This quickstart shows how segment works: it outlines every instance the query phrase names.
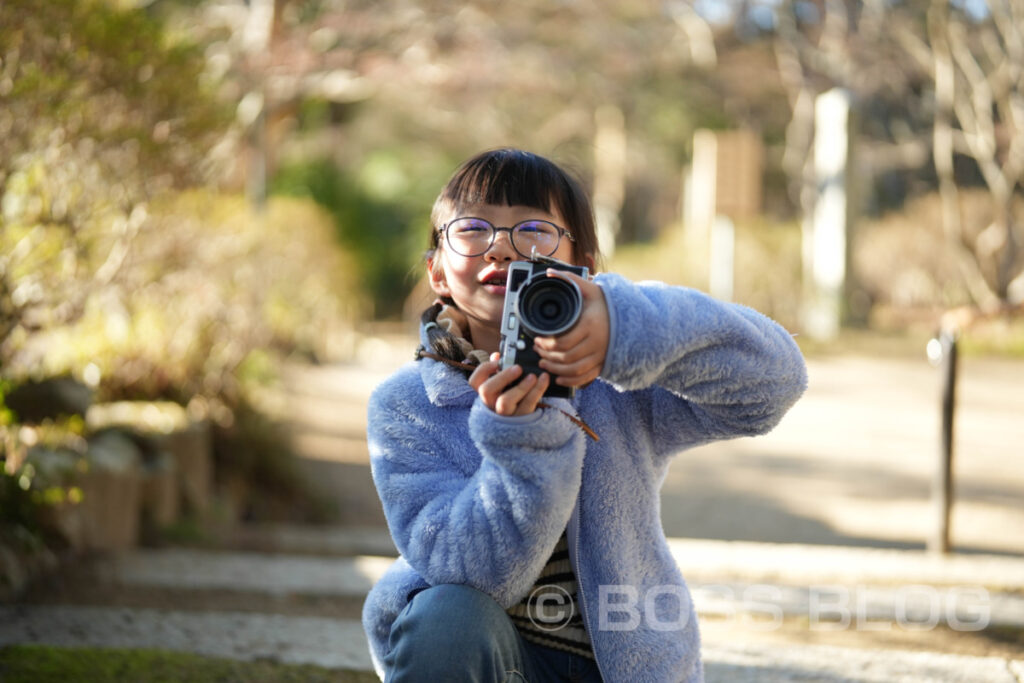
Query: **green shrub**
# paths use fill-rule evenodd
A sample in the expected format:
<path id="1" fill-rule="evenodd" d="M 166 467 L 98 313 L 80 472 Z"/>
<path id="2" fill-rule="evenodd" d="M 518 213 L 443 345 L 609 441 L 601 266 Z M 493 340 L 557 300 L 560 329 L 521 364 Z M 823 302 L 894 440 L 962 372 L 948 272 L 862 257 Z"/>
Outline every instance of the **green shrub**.
<path id="1" fill-rule="evenodd" d="M 339 241 L 350 254 L 365 297 L 370 305 L 367 312 L 374 318 L 393 317 L 401 313 L 403 303 L 413 286 L 412 270 L 422 252 L 424 228 L 411 226 L 410 212 L 403 204 L 378 198 L 357 178 L 350 176 L 327 158 L 283 167 L 276 175 L 272 185 L 273 191 L 278 194 L 311 198 L 332 215 Z M 424 218 L 420 222 L 425 223 L 430 204 L 425 203 Z"/>
<path id="2" fill-rule="evenodd" d="M 10 392 L 11 383 L 0 379 L 0 545 L 10 544 L 31 550 L 45 542 L 60 546 L 64 543 L 60 531 L 49 524 L 49 513 L 57 506 L 80 503 L 82 492 L 74 483 L 74 471 L 80 460 L 79 456 L 84 447 L 84 422 L 80 416 L 64 417 L 28 427 L 20 423 L 17 415 L 6 407 L 4 397 Z"/>
<path id="3" fill-rule="evenodd" d="M 266 353 L 299 353 L 319 359 L 344 357 L 351 347 L 354 322 L 361 310 L 347 258 L 334 243 L 329 219 L 308 200 L 273 198 L 262 215 L 253 211 L 243 198 L 196 190 L 154 202 L 129 247 L 116 284 L 100 288 L 86 300 L 79 320 L 34 335 L 23 343 L 21 374 L 51 376 L 69 373 L 82 377 L 87 368 L 99 378 L 98 399 L 171 399 L 185 404 L 197 394 L 233 402 L 239 398 L 243 379 L 265 379 L 273 366 Z"/>

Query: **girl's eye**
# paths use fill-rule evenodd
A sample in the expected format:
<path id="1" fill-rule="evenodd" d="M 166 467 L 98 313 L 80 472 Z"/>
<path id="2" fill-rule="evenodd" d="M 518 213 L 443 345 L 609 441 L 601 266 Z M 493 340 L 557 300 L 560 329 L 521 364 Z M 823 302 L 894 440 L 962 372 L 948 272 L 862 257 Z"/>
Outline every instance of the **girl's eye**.
<path id="1" fill-rule="evenodd" d="M 483 234 L 490 231 L 490 226 L 486 223 L 478 221 L 460 221 L 452 226 L 458 234 L 469 236 L 476 234 Z"/>
<path id="2" fill-rule="evenodd" d="M 538 236 L 552 234 L 554 233 L 554 229 L 551 225 L 541 222 L 528 222 L 519 224 L 516 229 L 520 234 L 527 234 L 531 236 Z"/>

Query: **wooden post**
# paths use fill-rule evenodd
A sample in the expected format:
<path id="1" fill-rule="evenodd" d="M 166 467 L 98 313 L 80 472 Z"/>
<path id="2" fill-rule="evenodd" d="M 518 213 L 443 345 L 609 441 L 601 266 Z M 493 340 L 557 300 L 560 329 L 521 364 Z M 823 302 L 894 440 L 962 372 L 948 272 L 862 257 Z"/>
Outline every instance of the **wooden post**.
<path id="1" fill-rule="evenodd" d="M 928 541 L 928 550 L 938 553 L 947 553 L 951 550 L 950 537 L 950 521 L 953 493 L 953 474 L 954 428 L 957 370 L 957 331 L 944 328 L 929 344 L 929 358 L 940 367 L 942 374 L 940 443 L 939 456 L 934 477 L 932 494 L 936 520 L 933 536 Z"/>
<path id="2" fill-rule="evenodd" d="M 625 118 L 621 109 L 612 105 L 605 105 L 595 111 L 596 134 L 594 147 L 595 151 L 593 203 L 600 250 L 607 259 L 613 256 L 620 227 L 620 216 L 625 196 L 627 175 L 627 140 Z"/>
<path id="3" fill-rule="evenodd" d="M 723 301 L 733 301 L 735 254 L 735 232 L 733 222 L 726 216 L 718 216 L 712 225 L 710 245 L 710 254 L 709 293 L 716 298 Z"/>
<path id="4" fill-rule="evenodd" d="M 849 244 L 856 219 L 857 208 L 854 165 L 856 118 L 852 94 L 837 87 L 819 96 L 815 103 L 814 167 L 818 190 L 811 222 L 805 224 L 803 252 L 806 295 L 803 314 L 803 329 L 814 339 L 831 340 L 838 335 L 845 316 L 850 257 Z"/>
<path id="5" fill-rule="evenodd" d="M 248 144 L 247 192 L 251 203 L 261 214 L 265 206 L 267 197 L 268 163 L 267 114 L 268 106 L 266 89 L 264 85 L 276 19 L 276 0 L 247 0 L 248 13 L 242 34 L 242 40 L 247 57 L 257 65 L 257 84 L 243 99 L 239 112 L 244 115 L 243 122 L 248 128 L 249 137 Z"/>

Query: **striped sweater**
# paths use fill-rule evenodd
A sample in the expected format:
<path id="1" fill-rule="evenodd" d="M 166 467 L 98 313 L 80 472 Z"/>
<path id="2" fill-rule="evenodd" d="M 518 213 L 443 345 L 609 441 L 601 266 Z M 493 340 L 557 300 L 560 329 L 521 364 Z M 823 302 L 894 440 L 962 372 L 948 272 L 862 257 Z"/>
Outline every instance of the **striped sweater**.
<path id="1" fill-rule="evenodd" d="M 563 533 L 529 594 L 506 611 L 525 640 L 544 646 L 593 658 L 593 650 L 579 610 L 577 582 L 570 563 L 567 535 Z"/>

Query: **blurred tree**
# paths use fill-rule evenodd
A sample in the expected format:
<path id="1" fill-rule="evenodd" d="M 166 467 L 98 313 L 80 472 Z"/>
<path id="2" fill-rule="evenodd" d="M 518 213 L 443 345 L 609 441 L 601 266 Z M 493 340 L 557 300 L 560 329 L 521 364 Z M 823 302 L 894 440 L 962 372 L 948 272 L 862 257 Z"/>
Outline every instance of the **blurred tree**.
<path id="1" fill-rule="evenodd" d="M 73 322 L 84 313 L 88 299 L 104 291 L 116 289 L 133 240 L 147 217 L 146 202 L 161 192 L 203 180 L 211 169 L 210 149 L 221 136 L 226 119 L 222 108 L 209 96 L 202 52 L 186 43 L 169 43 L 158 22 L 137 11 L 120 11 L 90 0 L 55 0 L 42 4 L 28 0 L 5 0 L 0 6 L 0 339 L 0 366 L 6 367 L 30 334 Z"/>
<path id="2" fill-rule="evenodd" d="M 777 138 L 785 120 L 780 90 L 761 45 L 738 45 L 720 58 L 715 52 L 714 31 L 688 2 L 549 3 L 538 0 L 512 4 L 478 0 L 453 6 L 433 0 L 323 0 L 313 3 L 275 1 L 198 3 L 163 1 L 155 5 L 175 25 L 204 41 L 211 70 L 224 75 L 228 96 L 239 102 L 238 116 L 256 164 L 240 158 L 234 181 L 238 187 L 260 185 L 260 177 L 329 157 L 339 169 L 338 176 L 360 186 L 347 188 L 349 196 L 364 191 L 366 176 L 379 175 L 378 159 L 389 158 L 402 181 L 378 200 L 397 204 L 404 215 L 425 217 L 435 193 L 458 162 L 481 149 L 510 144 L 533 149 L 573 166 L 588 183 L 594 179 L 597 111 L 621 110 L 627 142 L 625 181 L 630 220 L 623 233 L 628 237 L 648 237 L 677 218 L 681 169 L 689 153 L 692 131 L 698 127 L 726 127 L 739 120 Z M 252 26 L 268 26 L 261 50 L 246 48 Z M 408 249 L 397 255 L 409 265 L 418 250 Z M 422 231 L 423 220 L 405 225 L 406 233 Z"/>
<path id="3" fill-rule="evenodd" d="M 333 324 L 348 325 L 359 305 L 339 301 L 354 289 L 324 213 L 297 202 L 278 202 L 258 217 L 232 198 L 185 190 L 200 186 L 215 186 L 233 156 L 231 114 L 214 93 L 217 83 L 202 49 L 143 10 L 123 10 L 100 0 L 55 0 L 42 7 L 27 0 L 0 3 L 0 333 L 0 374 L 10 377 L 77 371 L 91 363 L 102 373 L 106 395 L 187 399 L 193 395 L 237 396 L 235 372 L 254 350 L 272 347 L 328 355 Z"/>
<path id="4" fill-rule="evenodd" d="M 1024 273 L 1024 227 L 1011 210 L 1024 176 L 1024 2 L 1013 0 L 976 4 L 939 0 L 889 3 L 876 0 L 811 3 L 791 0 L 778 5 L 774 31 L 779 70 L 789 93 L 792 113 L 783 163 L 804 216 L 808 216 L 817 193 L 810 167 L 813 138 L 813 105 L 816 95 L 837 85 L 853 92 L 861 112 L 865 167 L 879 179 L 895 168 L 922 169 L 933 165 L 943 202 L 946 245 L 956 257 L 962 278 L 975 303 L 986 309 L 998 308 L 1011 298 L 1011 284 Z M 975 184 L 980 180 L 991 196 L 990 222 L 979 229 L 962 223 L 964 210 L 958 198 L 958 185 Z M 929 188 L 934 186 L 934 176 L 927 179 Z"/>
<path id="5" fill-rule="evenodd" d="M 991 311 L 1009 303 L 1011 283 L 1024 277 L 1024 221 L 1014 213 L 1015 194 L 1024 189 L 1024 0 L 996 0 L 984 4 L 987 11 L 972 16 L 971 6 L 933 0 L 928 7 L 927 24 L 928 49 L 908 36 L 907 44 L 934 76 L 935 96 L 935 118 L 933 149 L 943 207 L 943 222 L 949 245 L 958 252 L 970 257 L 962 260 L 973 283 L 972 293 L 979 306 Z M 967 156 L 977 164 L 990 196 L 991 222 L 980 231 L 973 231 L 963 225 L 954 168 L 955 156 Z"/>
<path id="6" fill-rule="evenodd" d="M 32 445 L 49 445 L 35 427 L 22 428 L 35 403 L 53 411 L 53 396 L 31 402 L 11 388 L 38 379 L 69 374 L 88 383 L 98 399 L 171 399 L 189 407 L 189 416 L 236 427 L 217 447 L 230 442 L 245 450 L 244 458 L 217 461 L 246 464 L 245 474 L 277 479 L 254 496 L 273 497 L 280 491 L 281 451 L 267 440 L 265 425 L 254 425 L 250 388 L 273 377 L 280 355 L 296 353 L 322 360 L 351 356 L 353 320 L 360 314 L 350 264 L 337 245 L 329 216 L 310 201 L 273 198 L 257 213 L 242 196 L 220 192 L 220 181 L 237 160 L 238 126 L 216 65 L 189 32 L 169 26 L 161 8 L 198 4 L 123 0 L 0 0 L 0 468 L 0 509 L 50 496 L 45 479 L 24 458 Z M 75 444 L 74 453 L 89 456 L 85 422 L 77 415 L 65 423 L 43 425 L 55 445 Z"/>
<path id="7" fill-rule="evenodd" d="M 813 168 L 814 108 L 818 96 L 834 88 L 841 88 L 851 93 L 859 111 L 858 152 L 863 167 L 878 178 L 898 169 L 918 169 L 927 164 L 927 134 L 930 124 L 920 108 L 919 90 L 926 77 L 916 67 L 907 64 L 897 36 L 889 23 L 894 10 L 890 3 L 880 1 L 845 0 L 813 3 L 800 0 L 785 0 L 772 9 L 771 34 L 780 78 L 788 97 L 790 114 L 782 166 L 790 180 L 790 194 L 806 221 L 812 215 L 818 190 Z"/>

